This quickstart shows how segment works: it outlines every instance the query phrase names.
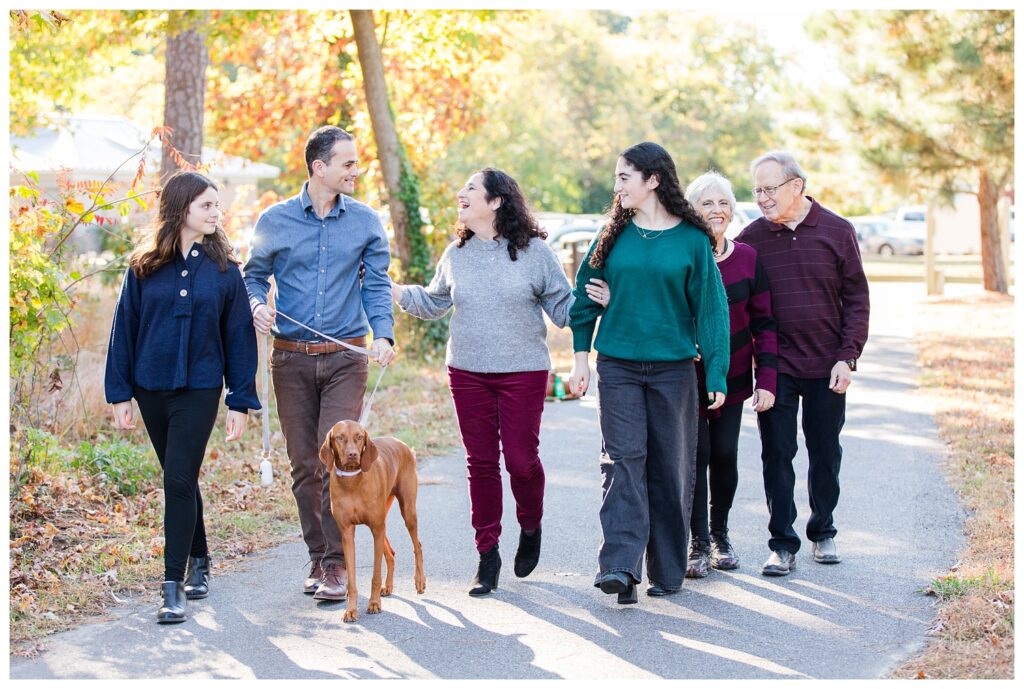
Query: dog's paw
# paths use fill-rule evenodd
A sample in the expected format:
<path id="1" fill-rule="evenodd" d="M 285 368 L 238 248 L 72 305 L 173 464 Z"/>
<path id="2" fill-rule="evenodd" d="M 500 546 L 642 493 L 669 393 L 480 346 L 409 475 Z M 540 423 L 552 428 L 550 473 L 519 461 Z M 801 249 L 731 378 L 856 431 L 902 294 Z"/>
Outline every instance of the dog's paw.
<path id="1" fill-rule="evenodd" d="M 378 614 L 382 612 L 381 604 L 379 600 L 375 601 L 371 600 L 368 605 L 366 612 L 368 614 Z"/>
<path id="2" fill-rule="evenodd" d="M 393 585 L 385 585 L 381 587 L 381 596 L 390 596 L 393 591 Z"/>
<path id="3" fill-rule="evenodd" d="M 346 609 L 343 617 L 343 621 L 347 623 L 356 621 L 358 617 L 357 609 Z"/>
<path id="4" fill-rule="evenodd" d="M 415 579 L 415 585 L 417 593 L 420 594 L 424 593 L 426 588 L 426 580 L 425 576 L 417 576 Z"/>

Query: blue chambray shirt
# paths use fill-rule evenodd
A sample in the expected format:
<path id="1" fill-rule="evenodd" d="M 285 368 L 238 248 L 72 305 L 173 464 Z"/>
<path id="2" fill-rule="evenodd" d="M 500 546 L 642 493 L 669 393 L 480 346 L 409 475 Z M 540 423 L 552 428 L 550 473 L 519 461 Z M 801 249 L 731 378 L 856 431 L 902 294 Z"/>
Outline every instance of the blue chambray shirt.
<path id="1" fill-rule="evenodd" d="M 271 275 L 277 282 L 276 309 L 325 334 L 339 339 L 363 336 L 372 328 L 374 338 L 385 338 L 394 343 L 394 319 L 391 296 L 391 282 L 387 273 L 390 262 L 389 242 L 377 213 L 368 206 L 342 194 L 325 218 L 317 217 L 307 190 L 307 181 L 300 194 L 271 206 L 258 219 L 251 242 L 249 258 L 244 267 L 244 278 L 252 310 L 267 302 Z M 321 337 L 279 316 L 273 329 L 274 335 L 291 340 L 318 341 Z M 366 267 L 361 286 L 358 274 L 361 261 Z"/>
<path id="2" fill-rule="evenodd" d="M 105 371 L 105 394 L 108 404 L 131 400 L 135 386 L 152 391 L 227 388 L 225 403 L 230 409 L 243 412 L 261 408 L 254 385 L 259 353 L 246 292 L 238 266 L 230 262 L 223 273 L 200 243 L 194 243 L 184 258 L 177 250 L 174 261 L 166 263 L 144 279 L 138 279 L 129 267 L 126 271 L 112 324 Z"/>

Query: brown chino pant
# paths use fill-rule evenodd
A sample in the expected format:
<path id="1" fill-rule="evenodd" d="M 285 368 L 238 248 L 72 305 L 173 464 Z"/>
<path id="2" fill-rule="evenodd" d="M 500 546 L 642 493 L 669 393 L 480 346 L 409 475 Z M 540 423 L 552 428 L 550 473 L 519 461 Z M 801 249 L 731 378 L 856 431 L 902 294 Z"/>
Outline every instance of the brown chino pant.
<path id="1" fill-rule="evenodd" d="M 319 448 L 330 429 L 339 420 L 357 420 L 361 413 L 368 375 L 367 356 L 346 350 L 316 355 L 276 350 L 272 351 L 271 368 L 277 403 L 277 411 L 284 435 L 291 465 L 292 491 L 296 501 L 303 535 L 312 562 L 344 563 L 340 533 L 331 513 L 328 476 L 319 458 Z"/>

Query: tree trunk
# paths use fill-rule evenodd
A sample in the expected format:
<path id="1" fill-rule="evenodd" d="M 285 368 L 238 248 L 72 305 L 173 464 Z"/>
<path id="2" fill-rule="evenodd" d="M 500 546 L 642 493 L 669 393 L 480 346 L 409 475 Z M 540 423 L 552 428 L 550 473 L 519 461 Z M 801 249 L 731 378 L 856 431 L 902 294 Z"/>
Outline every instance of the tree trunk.
<path id="1" fill-rule="evenodd" d="M 982 165 L 979 169 L 979 186 L 978 197 L 980 217 L 981 247 L 984 289 L 1008 294 L 1008 280 L 1005 261 L 998 223 L 999 185 L 990 177 L 988 169 Z"/>
<path id="2" fill-rule="evenodd" d="M 382 55 L 375 31 L 375 24 L 372 10 L 350 10 L 367 103 L 383 177 L 388 194 L 387 201 L 395 237 L 395 248 L 403 270 L 407 270 L 411 263 L 412 253 L 408 234 L 409 214 L 401 195 L 401 146 L 391 112 Z"/>
<path id="3" fill-rule="evenodd" d="M 208 19 L 208 12 L 173 11 L 169 13 L 165 65 L 165 97 L 164 126 L 172 127 L 171 144 L 191 164 L 200 164 L 202 151 L 206 68 L 208 63 L 208 53 L 201 27 Z M 165 148 L 162 156 L 160 172 L 161 184 L 169 176 L 178 170 L 179 166 Z"/>

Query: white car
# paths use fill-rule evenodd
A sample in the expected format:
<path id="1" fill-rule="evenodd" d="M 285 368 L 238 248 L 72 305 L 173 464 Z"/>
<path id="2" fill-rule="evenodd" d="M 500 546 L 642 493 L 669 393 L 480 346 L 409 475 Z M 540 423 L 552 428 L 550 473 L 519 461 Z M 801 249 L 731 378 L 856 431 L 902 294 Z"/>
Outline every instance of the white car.
<path id="1" fill-rule="evenodd" d="M 730 225 L 726 229 L 725 236 L 730 239 L 734 239 L 745 227 L 755 220 L 763 215 L 756 203 L 748 202 L 737 202 Z"/>

